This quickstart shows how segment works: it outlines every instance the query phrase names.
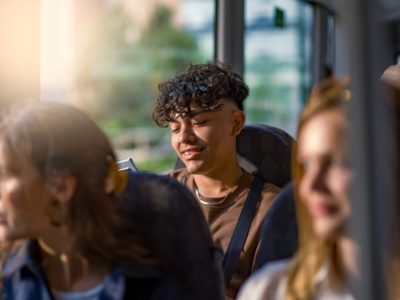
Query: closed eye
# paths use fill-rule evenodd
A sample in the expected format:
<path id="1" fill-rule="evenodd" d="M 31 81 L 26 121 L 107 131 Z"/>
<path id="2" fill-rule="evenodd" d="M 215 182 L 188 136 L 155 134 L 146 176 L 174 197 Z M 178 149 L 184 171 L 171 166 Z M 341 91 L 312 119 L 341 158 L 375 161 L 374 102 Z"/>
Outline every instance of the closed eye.
<path id="1" fill-rule="evenodd" d="M 180 129 L 178 128 L 171 128 L 171 132 L 174 133 L 178 133 Z"/>
<path id="2" fill-rule="evenodd" d="M 176 122 L 170 122 L 169 125 L 169 127 L 172 133 L 176 133 L 179 132 L 180 128 L 180 125 Z"/>
<path id="3" fill-rule="evenodd" d="M 200 126 L 205 124 L 209 121 L 207 120 L 200 120 L 202 121 L 198 120 L 200 121 L 193 121 L 193 123 L 192 124 L 196 126 Z"/>

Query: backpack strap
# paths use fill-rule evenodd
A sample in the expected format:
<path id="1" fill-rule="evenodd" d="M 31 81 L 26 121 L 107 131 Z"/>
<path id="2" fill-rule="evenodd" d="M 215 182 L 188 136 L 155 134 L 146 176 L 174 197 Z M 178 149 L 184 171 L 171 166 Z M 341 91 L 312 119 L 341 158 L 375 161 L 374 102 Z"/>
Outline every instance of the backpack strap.
<path id="1" fill-rule="evenodd" d="M 253 219 L 260 200 L 263 186 L 265 182 L 260 178 L 256 176 L 253 181 L 247 198 L 238 220 L 232 236 L 222 262 L 223 266 L 225 282 L 226 287 L 228 285 L 236 268 L 241 252 L 243 248 Z"/>

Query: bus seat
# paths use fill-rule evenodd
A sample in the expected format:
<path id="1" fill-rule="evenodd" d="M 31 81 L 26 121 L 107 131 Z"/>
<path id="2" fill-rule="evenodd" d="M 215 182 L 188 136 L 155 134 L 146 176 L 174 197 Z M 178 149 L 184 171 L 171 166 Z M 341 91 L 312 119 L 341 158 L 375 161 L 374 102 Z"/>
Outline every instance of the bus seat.
<path id="1" fill-rule="evenodd" d="M 280 190 L 263 221 L 261 228 L 259 249 L 255 261 L 254 268 L 258 269 L 266 263 L 270 261 L 288 258 L 293 256 L 298 247 L 298 231 L 296 213 L 296 209 L 294 199 L 294 195 L 293 182 L 289 182 Z"/>
<path id="2" fill-rule="evenodd" d="M 155 174 L 135 172 L 129 169 L 129 180 L 127 188 L 123 196 L 123 200 L 127 205 L 126 213 L 132 222 L 132 228 L 149 248 L 152 253 L 183 285 L 187 290 L 191 300 L 210 299 L 220 300 L 224 299 L 224 292 L 223 277 L 221 267 L 221 257 L 213 245 L 212 239 L 199 206 L 190 192 L 180 184 L 169 177 Z"/>
<path id="3" fill-rule="evenodd" d="M 237 138 L 237 150 L 239 163 L 241 167 L 250 173 L 257 175 L 266 181 L 281 187 L 291 180 L 291 151 L 294 140 L 289 134 L 282 130 L 272 126 L 261 124 L 254 124 L 252 125 L 245 125 L 241 132 Z M 174 169 L 184 168 L 184 165 L 178 157 Z"/>
<path id="4" fill-rule="evenodd" d="M 127 171 L 128 173 L 133 172 L 138 172 L 139 170 L 134 162 L 132 158 L 126 158 L 128 159 L 124 159 L 117 162 L 118 167 L 120 171 Z"/>

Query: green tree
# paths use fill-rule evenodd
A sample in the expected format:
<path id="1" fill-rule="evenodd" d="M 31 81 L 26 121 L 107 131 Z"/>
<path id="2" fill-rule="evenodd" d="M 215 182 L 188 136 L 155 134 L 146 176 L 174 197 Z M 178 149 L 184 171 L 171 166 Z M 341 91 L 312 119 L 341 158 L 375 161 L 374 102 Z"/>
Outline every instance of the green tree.
<path id="1" fill-rule="evenodd" d="M 78 83 L 77 98 L 80 106 L 87 111 L 111 134 L 126 128 L 138 126 L 154 126 L 151 119 L 151 111 L 158 83 L 174 74 L 190 62 L 201 59 L 195 39 L 182 30 L 174 26 L 172 20 L 172 11 L 164 6 L 158 6 L 150 20 L 147 27 L 139 34 L 139 38 L 135 39 L 130 38 L 131 33 L 138 33 L 132 21 L 119 6 L 108 11 L 98 21 L 92 31 L 89 46 L 81 57 L 77 83 Z"/>

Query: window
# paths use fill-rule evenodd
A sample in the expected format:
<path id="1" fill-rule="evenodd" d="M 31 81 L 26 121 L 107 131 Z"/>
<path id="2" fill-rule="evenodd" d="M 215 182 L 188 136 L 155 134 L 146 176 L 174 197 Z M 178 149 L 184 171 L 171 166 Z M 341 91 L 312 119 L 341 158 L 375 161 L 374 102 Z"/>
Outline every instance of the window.
<path id="1" fill-rule="evenodd" d="M 291 0 L 247 0 L 245 10 L 245 79 L 250 88 L 250 94 L 246 106 L 247 123 L 264 123 L 284 129 L 294 136 L 297 125 L 298 114 L 307 95 L 311 80 L 310 67 L 311 38 L 312 30 L 312 6 L 301 1 Z"/>
<path id="2" fill-rule="evenodd" d="M 116 0 L 112 1 L 86 0 L 43 0 L 42 10 L 41 67 L 41 87 L 43 100 L 67 101 L 87 112 L 105 131 L 111 139 L 121 158 L 132 157 L 140 169 L 159 171 L 171 168 L 175 158 L 165 136 L 167 130 L 157 128 L 151 119 L 152 106 L 159 82 L 174 75 L 190 62 L 203 62 L 213 59 L 214 0 L 164 0 L 144 1 Z"/>

